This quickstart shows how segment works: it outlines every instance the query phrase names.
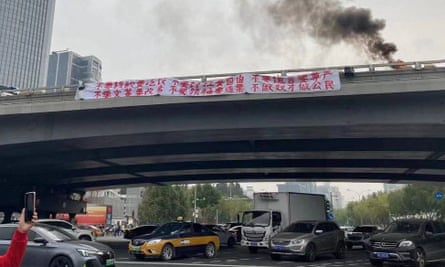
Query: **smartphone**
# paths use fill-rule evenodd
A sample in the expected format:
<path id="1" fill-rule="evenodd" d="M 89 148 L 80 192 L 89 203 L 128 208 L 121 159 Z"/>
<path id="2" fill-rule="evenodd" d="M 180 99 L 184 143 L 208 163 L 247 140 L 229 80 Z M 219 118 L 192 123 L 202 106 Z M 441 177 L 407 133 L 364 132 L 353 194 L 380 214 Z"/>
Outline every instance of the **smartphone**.
<path id="1" fill-rule="evenodd" d="M 25 217 L 25 221 L 28 222 L 32 221 L 33 216 L 36 209 L 36 192 L 26 192 L 24 195 L 24 199 Z"/>

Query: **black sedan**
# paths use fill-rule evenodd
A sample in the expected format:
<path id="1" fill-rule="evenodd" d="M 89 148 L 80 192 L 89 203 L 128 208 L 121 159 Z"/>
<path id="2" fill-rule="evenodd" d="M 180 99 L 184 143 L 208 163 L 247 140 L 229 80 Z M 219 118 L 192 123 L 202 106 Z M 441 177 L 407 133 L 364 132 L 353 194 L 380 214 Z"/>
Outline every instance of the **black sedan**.
<path id="1" fill-rule="evenodd" d="M 109 247 L 100 243 L 92 241 L 79 240 L 56 227 L 42 224 L 35 224 L 28 233 L 28 243 L 25 255 L 21 267 L 57 267 L 61 266 L 76 267 L 92 266 L 97 267 L 111 267 L 115 266 L 115 255 L 113 250 Z M 4 254 L 7 250 L 14 232 L 17 228 L 17 224 L 0 224 L 0 254 Z"/>

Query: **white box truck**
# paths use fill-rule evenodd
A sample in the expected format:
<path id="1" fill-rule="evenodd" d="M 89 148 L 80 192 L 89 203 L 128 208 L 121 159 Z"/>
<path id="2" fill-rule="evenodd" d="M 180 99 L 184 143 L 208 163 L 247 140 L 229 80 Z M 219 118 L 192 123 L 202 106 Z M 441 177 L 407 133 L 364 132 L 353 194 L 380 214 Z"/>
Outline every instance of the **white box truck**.
<path id="1" fill-rule="evenodd" d="M 270 238 L 285 228 L 292 222 L 300 220 L 326 220 L 326 206 L 325 196 L 321 194 L 295 193 L 293 192 L 262 192 L 260 193 L 254 193 L 254 209 L 243 212 L 242 216 L 241 245 L 248 247 L 251 253 L 256 253 L 259 248 L 268 248 Z"/>

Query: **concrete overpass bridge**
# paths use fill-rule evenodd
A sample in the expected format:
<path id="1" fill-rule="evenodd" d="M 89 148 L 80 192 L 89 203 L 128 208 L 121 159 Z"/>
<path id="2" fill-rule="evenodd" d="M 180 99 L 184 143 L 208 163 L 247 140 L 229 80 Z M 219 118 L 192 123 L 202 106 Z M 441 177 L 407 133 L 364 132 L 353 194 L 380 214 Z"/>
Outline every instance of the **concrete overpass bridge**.
<path id="1" fill-rule="evenodd" d="M 66 196 L 74 192 L 127 185 L 178 183 L 272 181 L 347 181 L 403 183 L 420 182 L 445 182 L 445 72 L 444 61 L 428 62 L 409 62 L 402 68 L 393 69 L 389 64 L 353 66 L 355 73 L 350 68 L 332 67 L 341 71 L 342 90 L 332 92 L 258 95 L 250 94 L 208 97 L 133 97 L 102 100 L 74 101 L 74 92 L 65 88 L 28 90 L 16 96 L 0 98 L 0 162 L 1 194 L 9 196 L 10 201 L 1 201 L 0 209 L 21 204 L 21 194 L 28 190 L 42 191 L 41 204 L 50 206 L 52 210 L 65 210 L 77 201 L 75 194 L 67 203 Z M 292 75 L 316 69 L 302 69 L 260 72 L 275 75 Z M 184 77 L 188 79 L 210 79 L 229 74 L 201 77 Z M 76 204 L 70 212 L 75 212 L 81 207 Z"/>

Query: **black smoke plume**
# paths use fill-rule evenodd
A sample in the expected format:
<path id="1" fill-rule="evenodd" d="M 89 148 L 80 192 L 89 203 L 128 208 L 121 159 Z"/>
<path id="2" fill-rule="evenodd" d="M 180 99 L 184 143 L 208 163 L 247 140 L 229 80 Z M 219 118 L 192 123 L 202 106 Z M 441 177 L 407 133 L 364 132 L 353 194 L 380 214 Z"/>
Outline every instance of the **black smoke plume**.
<path id="1" fill-rule="evenodd" d="M 392 62 L 393 60 L 392 56 L 397 50 L 396 45 L 392 43 L 386 43 L 379 32 L 385 28 L 385 21 L 381 19 L 373 19 L 369 9 L 354 7 L 345 7 L 337 0 L 280 0 L 268 2 L 266 6 L 267 12 L 272 18 L 273 23 L 281 27 L 285 27 L 289 30 L 307 33 L 321 43 L 327 45 L 342 42 L 348 43 L 360 48 L 371 58 L 375 60 L 382 59 Z"/>

